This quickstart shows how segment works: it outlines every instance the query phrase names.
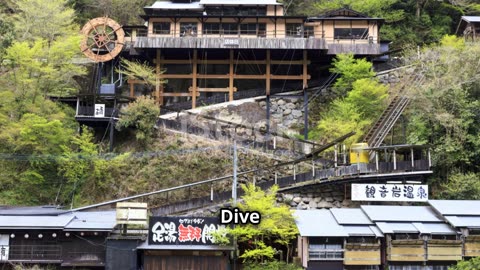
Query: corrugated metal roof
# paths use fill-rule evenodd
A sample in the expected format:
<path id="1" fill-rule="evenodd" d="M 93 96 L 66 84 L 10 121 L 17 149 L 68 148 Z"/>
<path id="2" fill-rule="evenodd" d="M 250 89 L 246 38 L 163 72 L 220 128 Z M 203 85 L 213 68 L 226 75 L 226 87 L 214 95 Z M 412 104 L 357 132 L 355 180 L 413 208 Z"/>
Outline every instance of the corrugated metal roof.
<path id="1" fill-rule="evenodd" d="M 369 226 L 372 231 L 373 233 L 374 231 L 375 236 L 377 237 L 381 237 L 385 236 L 383 234 L 377 226 Z"/>
<path id="2" fill-rule="evenodd" d="M 109 231 L 113 230 L 116 225 L 116 211 L 97 211 L 93 212 L 75 212 L 68 215 L 74 218 L 65 226 L 65 230 L 68 231 L 92 230 L 99 231 Z"/>
<path id="3" fill-rule="evenodd" d="M 441 235 L 456 235 L 456 231 L 453 230 L 448 224 L 442 223 L 413 223 L 414 226 L 418 229 L 420 233 L 424 234 Z"/>
<path id="4" fill-rule="evenodd" d="M 373 230 L 369 227 L 371 226 L 354 226 L 348 225 L 350 226 L 343 226 L 344 230 L 346 231 L 349 236 L 361 236 L 376 237 L 378 236 L 376 232 L 372 231 Z"/>
<path id="5" fill-rule="evenodd" d="M 261 5 L 281 5 L 281 3 L 277 3 L 277 1 L 275 0 L 200 0 L 200 4 L 205 5 L 254 5 L 252 6 Z"/>
<path id="6" fill-rule="evenodd" d="M 377 222 L 376 224 L 377 226 L 383 234 L 405 233 L 417 233 L 419 232 L 417 228 L 411 223 L 400 223 L 392 222 L 394 223 L 381 222 Z"/>
<path id="7" fill-rule="evenodd" d="M 202 245 L 149 245 L 148 242 L 143 242 L 142 244 L 137 247 L 137 249 L 146 250 L 210 250 L 214 251 L 221 250 L 233 250 L 235 249 L 231 246 L 224 246 Z"/>
<path id="8" fill-rule="evenodd" d="M 428 203 L 438 212 L 442 215 L 470 216 L 480 216 L 480 200 L 429 200 Z"/>
<path id="9" fill-rule="evenodd" d="M 175 10 L 173 9 L 178 9 L 183 10 L 181 9 L 190 10 L 203 10 L 203 6 L 198 2 L 186 3 L 174 3 L 170 1 L 156 1 L 152 6 L 148 6 L 144 8 L 153 9 L 170 9 Z"/>
<path id="10" fill-rule="evenodd" d="M 324 209 L 320 210 L 298 210 L 294 212 L 297 227 L 301 236 L 314 237 L 348 237 L 348 234 L 342 226 L 338 224 L 333 216 L 329 210 Z"/>
<path id="11" fill-rule="evenodd" d="M 480 22 L 480 16 L 462 16 L 462 18 L 461 16 L 462 20 L 464 20 L 468 22 Z"/>
<path id="12" fill-rule="evenodd" d="M 338 208 L 334 208 L 330 210 L 336 220 L 338 224 L 345 225 L 370 225 L 374 224 L 366 215 L 362 210 L 363 209 L 356 209 Z"/>
<path id="13" fill-rule="evenodd" d="M 464 216 L 445 216 L 445 218 L 452 226 L 457 227 L 477 228 L 480 228 L 480 217 Z"/>
<path id="14" fill-rule="evenodd" d="M 48 216 L 55 216 L 59 214 L 67 212 L 64 210 L 58 209 L 57 207 L 53 206 L 20 206 L 22 207 L 14 206 L 0 206 L 0 215 L 13 216 L 31 216 L 29 215 L 39 216 L 43 215 Z"/>
<path id="15" fill-rule="evenodd" d="M 369 205 L 366 206 L 361 206 L 361 209 L 364 211 L 371 221 L 376 222 L 380 221 L 399 222 L 439 222 L 441 221 L 428 206 L 389 206 Z"/>
<path id="16" fill-rule="evenodd" d="M 62 229 L 73 219 L 73 215 L 63 215 L 59 216 L 0 216 L 0 229 L 21 229 L 34 228 L 57 229 Z"/>

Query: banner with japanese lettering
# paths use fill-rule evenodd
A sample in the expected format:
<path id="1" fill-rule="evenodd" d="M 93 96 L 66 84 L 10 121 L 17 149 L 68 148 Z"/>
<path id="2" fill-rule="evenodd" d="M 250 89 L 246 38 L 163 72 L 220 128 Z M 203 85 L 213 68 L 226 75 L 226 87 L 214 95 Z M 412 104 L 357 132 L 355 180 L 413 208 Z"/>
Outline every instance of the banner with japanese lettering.
<path id="1" fill-rule="evenodd" d="M 215 245 L 214 238 L 212 233 L 225 228 L 225 225 L 220 225 L 220 218 L 204 217 L 151 217 L 149 223 L 149 236 L 148 243 L 151 245 Z"/>
<path id="2" fill-rule="evenodd" d="M 400 184 L 352 184 L 351 195 L 352 201 L 399 201 L 424 202 L 428 201 L 428 185 Z"/>

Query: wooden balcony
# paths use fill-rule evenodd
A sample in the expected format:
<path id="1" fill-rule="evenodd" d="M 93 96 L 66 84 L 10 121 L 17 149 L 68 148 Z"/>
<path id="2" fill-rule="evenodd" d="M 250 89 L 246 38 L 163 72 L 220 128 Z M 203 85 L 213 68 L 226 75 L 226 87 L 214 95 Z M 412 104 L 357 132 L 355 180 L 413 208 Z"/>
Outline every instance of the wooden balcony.
<path id="1" fill-rule="evenodd" d="M 420 262 L 425 261 L 425 254 L 426 252 L 424 246 L 424 240 L 392 240 L 388 248 L 387 252 L 389 261 L 412 262 L 416 262 L 414 261 Z"/>
<path id="2" fill-rule="evenodd" d="M 178 48 L 201 49 L 285 49 L 292 49 L 323 50 L 327 49 L 325 40 L 320 38 L 262 38 L 240 37 L 136 37 L 134 45 L 135 48 Z"/>
<path id="3" fill-rule="evenodd" d="M 344 265 L 381 265 L 381 255 L 380 244 L 376 243 L 377 244 L 359 243 L 347 243 L 345 249 L 344 261 Z"/>
<path id="4" fill-rule="evenodd" d="M 428 251 L 428 255 L 427 257 L 429 261 L 457 261 L 462 260 L 462 241 L 458 240 L 429 240 L 427 245 Z"/>
<path id="5" fill-rule="evenodd" d="M 469 235 L 465 240 L 464 249 L 465 253 L 464 256 L 467 257 L 475 257 L 480 256 L 480 236 L 478 235 Z"/>

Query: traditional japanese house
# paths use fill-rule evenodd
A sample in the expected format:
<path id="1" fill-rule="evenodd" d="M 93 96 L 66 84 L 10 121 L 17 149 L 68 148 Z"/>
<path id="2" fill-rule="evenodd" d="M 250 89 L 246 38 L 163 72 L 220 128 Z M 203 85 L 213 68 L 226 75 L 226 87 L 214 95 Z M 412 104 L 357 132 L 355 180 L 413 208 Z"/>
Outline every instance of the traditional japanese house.
<path id="1" fill-rule="evenodd" d="M 373 221 L 380 231 L 385 235 L 384 247 L 385 253 L 385 263 L 391 270 L 432 269 L 445 270 L 457 261 L 462 259 L 462 242 L 456 231 L 452 228 L 428 206 L 389 206 L 369 205 L 360 207 L 372 222 Z"/>
<path id="2" fill-rule="evenodd" d="M 219 225 L 219 219 L 210 217 L 151 217 L 150 221 L 148 241 L 142 244 L 137 248 L 140 252 L 142 269 L 148 270 L 177 269 L 220 270 L 230 269 L 230 259 L 233 246 L 221 246 L 214 243 L 214 237 L 212 234 L 225 225 Z"/>
<path id="3" fill-rule="evenodd" d="M 459 24 L 456 31 L 456 34 L 464 37 L 466 41 L 477 41 L 480 37 L 480 16 L 462 16 Z"/>
<path id="4" fill-rule="evenodd" d="M 450 225 L 456 229 L 464 240 L 463 245 L 463 251 L 462 255 L 465 257 L 475 257 L 480 256 L 480 201 L 462 200 L 430 200 L 429 203 L 433 209 L 445 219 Z"/>
<path id="5" fill-rule="evenodd" d="M 294 212 L 300 235 L 298 239 L 298 254 L 303 266 L 307 269 L 328 269 L 332 270 L 355 269 L 379 269 L 378 266 L 381 265 L 381 257 L 380 240 L 383 236 L 381 233 L 360 209 L 332 209 L 330 210 L 299 210 Z"/>
<path id="6" fill-rule="evenodd" d="M 30 264 L 47 265 L 54 265 L 63 267 L 104 268 L 106 263 L 105 254 L 106 250 L 105 241 L 108 235 L 115 228 L 115 211 L 75 212 L 69 212 L 50 207 L 1 207 L 0 212 L 0 240 L 1 250 L 0 263 L 4 266 L 19 264 L 26 265 Z"/>
<path id="7" fill-rule="evenodd" d="M 355 209 L 303 210 L 295 210 L 296 221 L 300 234 L 298 242 L 298 257 L 306 269 L 382 269 L 399 270 L 445 270 L 450 266 L 465 257 L 478 255 L 476 252 L 478 237 L 460 237 L 460 232 L 446 222 L 447 218 L 456 219 L 448 210 L 443 213 L 450 214 L 445 219 L 428 206 L 390 206 L 368 205 Z M 436 203 L 432 201 L 431 206 L 436 205 L 440 209 L 445 209 L 448 201 Z M 471 220 L 471 229 L 480 224 L 479 220 Z M 477 215 L 479 211 L 471 211 L 468 213 Z M 461 253 L 464 248 L 466 253 Z"/>

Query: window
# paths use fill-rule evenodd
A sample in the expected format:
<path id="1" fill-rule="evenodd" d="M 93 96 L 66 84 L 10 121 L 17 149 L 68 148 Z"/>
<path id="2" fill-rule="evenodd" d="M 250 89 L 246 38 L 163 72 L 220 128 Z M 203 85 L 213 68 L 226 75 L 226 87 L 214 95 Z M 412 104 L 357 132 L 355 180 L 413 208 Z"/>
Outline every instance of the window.
<path id="1" fill-rule="evenodd" d="M 191 36 L 196 36 L 197 34 L 197 24 L 195 23 L 180 23 L 180 34 L 182 37 Z"/>
<path id="2" fill-rule="evenodd" d="M 313 37 L 314 35 L 314 27 L 312 26 L 304 26 L 304 37 L 306 38 Z"/>
<path id="3" fill-rule="evenodd" d="M 220 31 L 220 24 L 218 23 L 204 23 L 203 26 L 203 34 L 205 35 L 212 34 L 216 34 L 218 35 Z"/>
<path id="4" fill-rule="evenodd" d="M 309 247 L 309 259 L 312 260 L 339 260 L 343 259 L 343 253 L 342 244 L 310 244 Z"/>
<path id="5" fill-rule="evenodd" d="M 223 34 L 228 35 L 237 35 L 238 33 L 238 24 L 232 23 L 224 23 L 222 24 Z"/>
<path id="6" fill-rule="evenodd" d="M 257 24 L 253 23 L 247 23 L 245 24 L 241 24 L 240 26 L 240 30 L 242 35 L 256 35 L 257 33 Z"/>
<path id="7" fill-rule="evenodd" d="M 367 39 L 368 37 L 368 28 L 335 28 L 334 31 L 334 38 L 337 39 Z"/>
<path id="8" fill-rule="evenodd" d="M 423 268 L 423 266 L 419 265 L 389 265 L 389 269 L 392 270 L 422 270 Z"/>
<path id="9" fill-rule="evenodd" d="M 154 22 L 153 25 L 153 34 L 170 34 L 170 23 L 168 22 Z"/>
<path id="10" fill-rule="evenodd" d="M 287 23 L 286 26 L 286 36 L 291 37 L 301 37 L 303 36 L 302 29 L 303 28 L 302 24 L 298 23 Z"/>

